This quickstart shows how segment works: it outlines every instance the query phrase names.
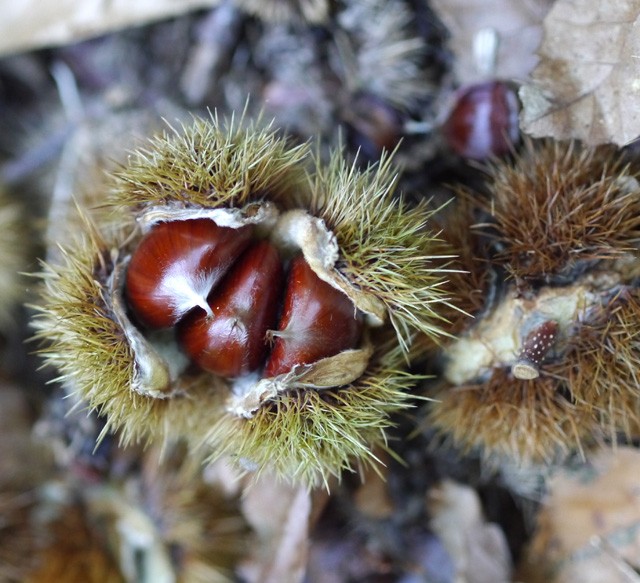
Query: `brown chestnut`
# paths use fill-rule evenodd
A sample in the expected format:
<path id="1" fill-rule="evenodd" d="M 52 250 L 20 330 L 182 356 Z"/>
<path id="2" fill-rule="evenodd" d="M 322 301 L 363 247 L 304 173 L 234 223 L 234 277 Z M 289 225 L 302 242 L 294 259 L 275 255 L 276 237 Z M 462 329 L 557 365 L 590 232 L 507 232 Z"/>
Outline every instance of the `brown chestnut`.
<path id="1" fill-rule="evenodd" d="M 212 289 L 248 245 L 252 235 L 252 227 L 246 226 L 236 229 L 221 227 L 210 219 L 202 218 L 157 223 L 141 241 L 132 256 L 126 273 L 125 293 L 128 304 L 136 319 L 143 325 L 153 330 L 173 326 L 186 314 L 195 307 L 201 307 L 206 313 L 211 312 L 206 299 Z"/>
<path id="2" fill-rule="evenodd" d="M 350 105 L 350 109 L 344 115 L 347 127 L 347 137 L 353 148 L 359 151 L 366 161 L 374 161 L 379 159 L 383 150 L 392 151 L 399 143 L 403 134 L 403 118 L 399 111 L 380 98 L 368 93 L 360 93 L 353 98 Z"/>
<path id="3" fill-rule="evenodd" d="M 279 295 L 283 284 L 283 270 L 278 251 L 267 240 L 255 244 L 244 253 L 209 298 L 210 315 L 199 309 L 187 316 L 178 326 L 178 339 L 184 350 L 198 366 L 215 374 L 226 377 L 236 377 L 257 369 L 263 364 L 268 348 L 265 337 L 268 329 L 276 325 Z"/>
<path id="4" fill-rule="evenodd" d="M 459 93 L 455 104 L 442 128 L 443 134 L 450 148 L 457 154 L 466 158 L 481 160 L 494 156 L 506 155 L 519 138 L 519 127 L 518 123 L 519 105 L 515 92 L 510 85 L 501 81 L 490 81 L 467 87 Z"/>
<path id="5" fill-rule="evenodd" d="M 301 255 L 293 259 L 288 278 L 282 313 L 277 331 L 272 332 L 274 339 L 273 347 L 264 371 L 264 377 L 269 378 L 288 372 L 296 364 L 311 364 L 323 358 L 336 355 L 344 350 L 354 348 L 360 336 L 361 330 L 361 321 L 352 302 L 346 295 L 318 277 Z"/>
<path id="6" fill-rule="evenodd" d="M 539 377 L 540 373 L 539 366 L 546 356 L 555 342 L 559 332 L 559 325 L 557 321 L 553 320 L 546 320 L 530 332 L 528 336 L 524 339 L 519 355 L 511 370 L 514 377 L 523 380 L 531 380 Z"/>

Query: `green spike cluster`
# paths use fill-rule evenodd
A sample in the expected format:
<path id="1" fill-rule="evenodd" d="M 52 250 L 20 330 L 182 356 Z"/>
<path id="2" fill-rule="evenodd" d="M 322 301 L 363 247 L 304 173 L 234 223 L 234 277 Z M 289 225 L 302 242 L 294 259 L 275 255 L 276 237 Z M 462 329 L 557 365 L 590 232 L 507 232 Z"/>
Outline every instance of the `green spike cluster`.
<path id="1" fill-rule="evenodd" d="M 411 208 L 394 195 L 395 182 L 389 158 L 364 172 L 346 164 L 336 152 L 327 168 L 308 169 L 306 146 L 292 147 L 272 130 L 232 119 L 226 126 L 214 116 L 211 120 L 196 120 L 192 126 L 152 141 L 145 150 L 131 156 L 129 165 L 117 172 L 108 209 L 100 208 L 93 216 L 96 228 L 87 219 L 86 236 L 65 250 L 59 264 L 44 266 L 44 284 L 35 324 L 45 360 L 59 371 L 59 380 L 83 402 L 106 417 L 106 430 L 117 430 L 124 442 L 184 439 L 206 456 L 229 455 L 240 466 L 273 471 L 282 477 L 316 485 L 358 464 L 375 462 L 374 448 L 385 445 L 391 414 L 411 406 L 410 389 L 420 378 L 404 371 L 412 333 L 438 334 L 436 304 L 445 300 L 440 285 L 442 278 L 429 251 L 437 243 L 427 224 L 432 214 L 422 206 Z M 244 208 L 248 203 L 268 201 L 283 209 L 301 208 L 324 221 L 339 243 L 338 270 L 350 285 L 373 296 L 385 306 L 397 337 L 388 325 L 370 335 L 378 342 L 364 375 L 348 385 L 324 389 L 292 387 L 267 400 L 253 415 L 237 416 L 224 405 L 233 383 L 206 373 L 183 373 L 162 399 L 134 391 L 137 368 L 134 351 L 115 314 L 110 282 L 113 271 L 125 264 L 139 234 L 134 222 L 138 214 L 156 206 L 185 209 Z"/>
<path id="2" fill-rule="evenodd" d="M 410 206 L 399 196 L 395 196 L 396 178 L 391 158 L 385 155 L 377 165 L 361 170 L 354 164 L 350 165 L 339 152 L 334 152 L 328 165 L 317 169 L 311 190 L 313 194 L 309 206 L 312 213 L 323 218 L 328 227 L 336 234 L 341 252 L 341 271 L 358 287 L 375 295 L 385 304 L 391 321 L 404 348 L 408 348 L 410 334 L 417 329 L 432 338 L 442 334 L 439 308 L 448 303 L 447 292 L 441 288 L 447 257 L 435 251 L 442 243 L 428 224 L 437 210 L 427 209 L 427 203 Z"/>

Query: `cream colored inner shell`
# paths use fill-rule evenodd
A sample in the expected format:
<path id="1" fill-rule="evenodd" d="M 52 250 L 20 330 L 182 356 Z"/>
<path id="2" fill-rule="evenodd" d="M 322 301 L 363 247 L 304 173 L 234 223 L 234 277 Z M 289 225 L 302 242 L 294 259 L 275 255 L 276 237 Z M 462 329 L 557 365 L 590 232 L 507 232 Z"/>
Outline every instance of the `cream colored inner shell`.
<path id="1" fill-rule="evenodd" d="M 513 368 L 517 363 L 523 342 L 532 330 L 550 319 L 558 323 L 558 333 L 554 351 L 561 352 L 566 339 L 572 334 L 572 328 L 589 319 L 590 311 L 607 304 L 628 277 L 623 278 L 619 271 L 605 271 L 588 274 L 571 285 L 559 287 L 543 287 L 531 298 L 521 297 L 513 285 L 497 305 L 462 336 L 444 350 L 445 366 L 443 376 L 450 383 L 457 386 L 480 381 L 487 377 L 493 368 L 508 367 Z"/>

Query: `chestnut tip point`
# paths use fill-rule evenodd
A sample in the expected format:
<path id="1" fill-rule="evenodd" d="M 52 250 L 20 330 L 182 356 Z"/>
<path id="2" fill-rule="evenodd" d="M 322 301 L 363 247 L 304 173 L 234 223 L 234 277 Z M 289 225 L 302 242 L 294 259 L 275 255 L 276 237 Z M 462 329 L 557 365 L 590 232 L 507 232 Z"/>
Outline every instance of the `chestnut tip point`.
<path id="1" fill-rule="evenodd" d="M 512 375 L 517 379 L 522 380 L 532 380 L 537 378 L 540 376 L 540 372 L 538 368 L 532 361 L 525 359 L 518 360 L 512 367 L 511 370 Z"/>

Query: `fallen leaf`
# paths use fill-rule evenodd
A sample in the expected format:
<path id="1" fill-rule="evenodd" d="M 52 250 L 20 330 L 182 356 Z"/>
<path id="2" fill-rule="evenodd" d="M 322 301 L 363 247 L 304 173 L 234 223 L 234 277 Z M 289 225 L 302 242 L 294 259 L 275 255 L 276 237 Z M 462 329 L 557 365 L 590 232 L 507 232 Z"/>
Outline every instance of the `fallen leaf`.
<path id="1" fill-rule="evenodd" d="M 540 43 L 542 34 L 542 21 L 550 5 L 549 0 L 433 0 L 432 7 L 450 32 L 448 44 L 454 55 L 454 74 L 459 84 L 466 85 L 486 80 L 487 75 L 506 80 L 525 80 L 537 61 L 535 52 Z M 485 56 L 478 54 L 474 46 L 482 32 L 494 31 L 498 42 L 496 55 L 488 55 L 490 62 L 484 62 Z"/>
<path id="2" fill-rule="evenodd" d="M 303 486 L 294 486 L 277 480 L 267 475 L 263 475 L 246 490 L 242 502 L 242 509 L 244 516 L 255 532 L 258 541 L 249 557 L 243 563 L 240 570 L 243 577 L 248 583 L 296 583 L 302 581 L 305 574 L 309 549 L 309 530 L 315 518 L 318 507 L 324 505 L 327 496 L 326 491 L 317 491 L 314 495 Z"/>
<path id="3" fill-rule="evenodd" d="M 565 470 L 550 480 L 548 498 L 538 517 L 538 528 L 529 548 L 520 580 L 528 582 L 567 583 L 578 581 L 582 583 L 628 583 L 640 580 L 634 570 L 640 568 L 640 452 L 634 449 L 620 447 L 615 450 L 606 449 L 597 454 L 590 463 L 576 471 Z"/>
<path id="4" fill-rule="evenodd" d="M 27 491 L 40 483 L 52 470 L 52 461 L 50 453 L 44 444 L 33 438 L 31 413 L 25 390 L 0 379 L 0 494 L 12 491 Z M 2 527 L 2 518 L 0 512 L 0 530 Z"/>
<path id="5" fill-rule="evenodd" d="M 358 489 L 354 495 L 354 503 L 361 514 L 367 518 L 380 520 L 391 518 L 395 509 L 389 495 L 386 482 L 378 476 L 372 474 Z"/>
<path id="6" fill-rule="evenodd" d="M 123 0 L 115 0 L 107 2 L 100 0 L 23 0 L 16 2 L 9 0 L 0 0 L 0 54 L 44 46 L 49 46 L 74 42 L 127 26 L 140 25 L 151 21 L 178 15 L 188 11 L 215 5 L 220 0 L 185 0 L 178 2 L 171 0 L 143 0 L 133 3 Z"/>
<path id="7" fill-rule="evenodd" d="M 506 583 L 511 581 L 511 561 L 508 547 L 504 533 L 496 524 L 486 522 L 483 516 L 479 498 L 477 494 L 472 488 L 447 480 L 429 492 L 427 502 L 432 516 L 430 527 L 439 537 L 454 563 L 456 583 Z"/>
<path id="8" fill-rule="evenodd" d="M 521 130 L 536 137 L 548 136 L 558 139 L 580 139 L 591 145 L 604 143 L 626 144 L 640 136 L 640 111 L 637 106 L 640 93 L 640 37 L 637 33 L 640 22 L 640 0 L 622 0 L 614 2 L 600 2 L 593 0 L 559 0 L 548 14 L 544 24 L 544 39 L 539 51 L 540 62 L 533 72 L 531 82 L 520 89 L 520 95 L 523 105 L 521 116 Z"/>

